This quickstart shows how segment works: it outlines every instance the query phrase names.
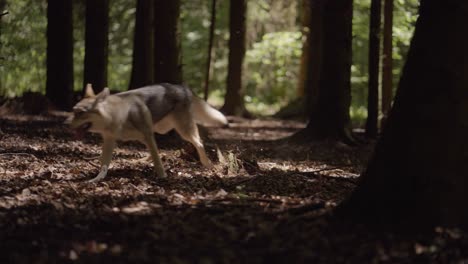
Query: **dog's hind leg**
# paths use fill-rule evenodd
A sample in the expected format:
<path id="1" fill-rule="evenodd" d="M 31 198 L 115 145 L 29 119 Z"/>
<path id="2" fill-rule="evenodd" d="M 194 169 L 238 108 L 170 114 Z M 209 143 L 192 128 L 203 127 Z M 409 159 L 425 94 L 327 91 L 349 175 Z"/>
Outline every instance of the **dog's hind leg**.
<path id="1" fill-rule="evenodd" d="M 185 140 L 190 142 L 196 149 L 200 159 L 200 162 L 206 167 L 212 167 L 212 164 L 209 158 L 207 157 L 205 149 L 201 139 L 199 135 L 198 129 L 196 124 L 194 121 L 190 112 L 181 111 L 176 114 L 177 118 L 178 119 L 174 119 L 175 129 L 180 136 Z"/>

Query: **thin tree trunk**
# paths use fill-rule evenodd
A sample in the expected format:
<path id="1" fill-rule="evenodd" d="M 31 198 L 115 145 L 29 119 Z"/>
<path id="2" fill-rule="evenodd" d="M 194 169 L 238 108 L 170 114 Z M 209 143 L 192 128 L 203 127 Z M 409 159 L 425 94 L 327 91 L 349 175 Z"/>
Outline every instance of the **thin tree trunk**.
<path id="1" fill-rule="evenodd" d="M 180 13 L 180 0 L 155 0 L 154 3 L 154 54 L 154 81 L 158 83 L 162 82 L 177 83 L 177 84 L 182 83 L 182 69 L 180 47 L 179 17 Z"/>
<path id="2" fill-rule="evenodd" d="M 393 20 L 393 0 L 384 0 L 384 25 L 383 48 L 383 61 L 382 84 L 382 112 L 384 116 L 382 122 L 384 123 L 390 109 L 393 97 L 393 59 L 392 54 L 393 46 L 392 42 L 393 38 L 392 36 Z"/>
<path id="3" fill-rule="evenodd" d="M 131 78 L 129 86 L 129 89 L 133 89 L 154 83 L 154 45 L 153 41 L 154 33 L 153 29 L 154 17 L 154 13 L 153 0 L 138 0 L 136 9 L 135 28 L 133 50 L 133 58 Z"/>
<path id="4" fill-rule="evenodd" d="M 226 90 L 225 102 L 221 110 L 228 115 L 245 115 L 246 111 L 243 98 L 242 75 L 242 69 L 246 46 L 246 24 L 247 0 L 230 0 L 230 20 L 229 27 L 230 32 L 229 45 L 228 72 Z"/>
<path id="5" fill-rule="evenodd" d="M 468 21 L 468 2 L 464 0 L 441 1 L 421 0 L 420 14 L 393 106 L 373 156 L 356 190 L 338 212 L 346 212 L 366 221 L 388 225 L 402 225 L 410 227 L 420 227 L 423 223 L 431 226 L 435 225 L 467 227 L 468 213 L 466 206 L 468 183 L 468 154 L 467 126 L 468 114 L 468 74 L 468 35 L 466 28 Z"/>
<path id="6" fill-rule="evenodd" d="M 0 0 L 0 38 L 2 34 L 2 21 L 1 21 L 3 17 L 4 16 L 9 13 L 6 11 L 4 11 L 4 10 L 6 6 L 6 0 Z M 2 90 L 6 88 L 3 87 L 2 78 L 0 78 L 0 93 L 1 93 L 5 92 Z M 0 61 L 3 60 L 4 60 L 3 54 L 0 53 Z M 2 45 L 3 45 L 0 41 L 0 52 L 2 49 Z"/>
<path id="7" fill-rule="evenodd" d="M 207 60 L 205 76 L 204 89 L 204 100 L 206 101 L 208 98 L 209 89 L 210 71 L 211 66 L 212 50 L 214 38 L 214 34 L 216 17 L 216 0 L 212 0 L 211 13 L 210 29 L 209 34 L 209 38 L 207 56 Z"/>
<path id="8" fill-rule="evenodd" d="M 47 32 L 47 70 L 46 95 L 52 104 L 62 110 L 71 110 L 72 104 L 73 82 L 73 40 L 72 9 L 72 0 L 48 0 L 47 17 L 48 21 Z"/>
<path id="9" fill-rule="evenodd" d="M 85 88 L 87 83 L 91 83 L 95 92 L 101 92 L 107 85 L 107 75 L 108 53 L 109 8 L 109 0 L 86 0 L 86 18 L 85 41 L 84 75 L 83 94 L 85 93 Z"/>
<path id="10" fill-rule="evenodd" d="M 378 105 L 379 95 L 379 84 L 380 62 L 380 46 L 381 24 L 381 4 L 382 0 L 371 0 L 369 39 L 369 63 L 368 67 L 369 71 L 368 94 L 368 115 L 366 125 L 366 135 L 371 138 L 376 138 L 378 133 L 378 117 L 379 109 Z"/>

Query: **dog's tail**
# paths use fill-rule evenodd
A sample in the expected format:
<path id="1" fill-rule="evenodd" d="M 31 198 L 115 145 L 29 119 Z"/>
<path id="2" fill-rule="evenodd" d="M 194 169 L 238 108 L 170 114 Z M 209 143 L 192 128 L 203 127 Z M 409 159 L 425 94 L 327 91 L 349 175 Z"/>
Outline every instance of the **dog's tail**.
<path id="1" fill-rule="evenodd" d="M 228 121 L 224 115 L 219 111 L 212 107 L 207 103 L 201 99 L 197 97 L 193 97 L 193 101 L 191 107 L 192 112 L 196 123 L 206 126 L 226 126 L 228 123 Z"/>

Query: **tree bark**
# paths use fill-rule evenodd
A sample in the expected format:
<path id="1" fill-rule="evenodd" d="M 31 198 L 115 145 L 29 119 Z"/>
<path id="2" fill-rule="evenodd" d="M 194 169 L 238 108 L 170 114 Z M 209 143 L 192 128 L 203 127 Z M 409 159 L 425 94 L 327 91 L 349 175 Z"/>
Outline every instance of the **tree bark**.
<path id="1" fill-rule="evenodd" d="M 381 23 L 381 4 L 382 0 L 372 0 L 371 3 L 369 36 L 369 63 L 368 68 L 369 72 L 368 93 L 368 115 L 366 125 L 366 135 L 371 138 L 376 138 L 378 133 L 378 121 L 379 109 L 378 105 L 379 95 L 379 85 L 380 63 L 380 45 Z"/>
<path id="2" fill-rule="evenodd" d="M 230 19 L 229 28 L 230 34 L 229 43 L 228 70 L 225 101 L 221 110 L 228 115 L 234 115 L 241 116 L 246 114 L 246 111 L 243 98 L 244 94 L 242 83 L 242 70 L 246 47 L 246 24 L 247 0 L 230 0 Z"/>
<path id="3" fill-rule="evenodd" d="M 208 48 L 207 55 L 207 60 L 205 76 L 204 89 L 204 100 L 206 101 L 208 98 L 209 89 L 210 71 L 211 65 L 212 51 L 214 36 L 215 25 L 216 19 L 216 0 L 212 0 L 211 13 L 210 27 L 209 34 Z"/>
<path id="4" fill-rule="evenodd" d="M 347 212 L 364 220 L 388 225 L 399 224 L 419 228 L 423 223 L 431 227 L 435 225 L 460 226 L 466 227 L 468 222 L 468 212 L 465 207 L 468 196 L 468 165 L 468 138 L 468 74 L 468 35 L 466 28 L 468 21 L 468 2 L 464 0 L 439 1 L 433 0 L 421 0 L 420 14 L 392 109 L 381 137 L 377 144 L 374 155 L 361 179 L 359 186 L 346 203 L 342 207 L 341 212 Z"/>
<path id="5" fill-rule="evenodd" d="M 350 83 L 352 52 L 351 48 L 352 40 L 352 10 L 353 6 L 351 0 L 337 1 L 328 1 L 314 0 L 311 5 L 317 10 L 312 9 L 312 15 L 311 23 L 316 23 L 316 25 L 311 24 L 312 32 L 314 27 L 322 32 L 311 43 L 310 60 L 310 65 L 307 89 L 311 89 L 308 93 L 308 100 L 309 122 L 306 128 L 295 135 L 291 139 L 302 141 L 331 139 L 336 140 L 342 140 L 349 143 L 353 142 L 351 134 L 349 110 L 351 100 Z M 322 19 L 319 14 L 323 13 Z M 313 88 L 317 85 L 318 89 Z"/>
<path id="6" fill-rule="evenodd" d="M 311 27 L 311 6 L 313 1 L 305 0 L 300 1 L 302 6 L 301 15 L 302 33 L 304 38 L 301 57 L 300 64 L 298 81 L 297 86 L 297 96 L 301 97 L 305 96 L 306 92 L 305 93 L 306 82 L 308 70 L 309 54 L 311 38 L 310 33 L 311 35 L 311 30 L 315 30 L 316 23 L 312 29 Z"/>
<path id="7" fill-rule="evenodd" d="M 131 78 L 129 86 L 129 89 L 133 89 L 152 84 L 154 81 L 154 45 L 153 41 L 154 33 L 153 29 L 154 13 L 153 0 L 138 0 L 136 9 L 135 28 L 133 50 L 133 58 Z"/>
<path id="8" fill-rule="evenodd" d="M 182 69 L 180 49 L 181 49 L 180 42 L 179 22 L 180 8 L 180 0 L 154 0 L 154 53 L 154 82 L 158 83 L 165 82 L 174 83 L 178 84 L 182 83 Z"/>
<path id="9" fill-rule="evenodd" d="M 109 9 L 109 0 L 86 0 L 86 15 L 85 38 L 85 48 L 83 88 L 82 93 L 84 96 L 86 84 L 91 83 L 95 92 L 101 92 L 107 85 L 107 75 L 108 53 Z"/>
<path id="10" fill-rule="evenodd" d="M 71 110 L 72 104 L 73 82 L 73 40 L 72 9 L 72 0 L 48 0 L 47 17 L 48 21 L 47 32 L 47 70 L 46 93 L 47 97 L 53 105 L 62 110 Z"/>
<path id="11" fill-rule="evenodd" d="M 393 30 L 393 0 L 384 0 L 384 25 L 383 48 L 383 61 L 382 84 L 382 108 L 383 118 L 382 123 L 384 123 L 390 109 L 393 97 L 393 56 L 392 58 L 393 51 L 393 43 L 392 45 L 393 38 L 392 34 Z"/>

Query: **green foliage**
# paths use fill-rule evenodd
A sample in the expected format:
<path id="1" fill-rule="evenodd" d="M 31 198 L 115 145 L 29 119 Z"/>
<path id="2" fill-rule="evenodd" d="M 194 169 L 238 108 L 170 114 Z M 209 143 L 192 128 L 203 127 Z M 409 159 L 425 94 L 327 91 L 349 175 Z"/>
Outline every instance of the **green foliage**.
<path id="1" fill-rule="evenodd" d="M 17 94 L 21 94 L 25 91 L 45 91 L 46 57 L 46 26 L 47 22 L 46 15 L 46 1 L 28 0 L 23 1 L 9 1 L 6 7 L 9 13 L 8 15 L 2 17 L 2 33 L 0 36 L 1 50 L 1 54 L 3 58 L 0 62 L 0 95 L 13 96 Z"/>
<path id="2" fill-rule="evenodd" d="M 269 114 L 295 98 L 302 42 L 301 27 L 299 19 L 300 0 L 250 0 L 248 4 L 247 25 L 247 49 L 244 64 L 244 81 L 247 107 L 251 112 Z M 3 58 L 0 62 L 0 95 L 12 96 L 19 95 L 26 91 L 36 91 L 45 92 L 46 60 L 46 33 L 47 21 L 46 14 L 47 0 L 29 0 L 17 1 L 9 0 L 7 4 L 8 15 L 2 17 L 2 31 L 0 37 L 0 53 Z M 205 75 L 210 17 L 211 0 L 182 0 L 181 11 L 181 41 L 184 81 L 201 95 Z M 134 21 L 136 0 L 110 0 L 109 49 L 108 82 L 110 88 L 118 90 L 127 89 L 131 71 Z M 354 0 L 353 34 L 352 101 L 352 116 L 363 118 L 362 112 L 367 103 L 367 64 L 370 0 Z M 212 57 L 210 85 L 210 99 L 218 105 L 222 104 L 226 84 L 229 30 L 229 1 L 218 1 L 217 4 L 216 29 Z M 396 0 L 394 16 L 394 83 L 396 87 L 410 41 L 417 16 L 418 0 Z M 85 19 L 84 0 L 74 0 L 74 66 L 75 90 L 82 89 L 83 62 L 84 56 L 84 27 Z"/>
<path id="3" fill-rule="evenodd" d="M 355 0 L 353 18 L 353 48 L 352 85 L 352 89 L 353 105 L 359 108 L 367 106 L 367 99 L 368 69 L 367 65 L 368 61 L 368 42 L 370 10 L 370 0 Z M 394 2 L 393 48 L 393 58 L 394 62 L 393 79 L 394 89 L 396 89 L 400 75 L 413 33 L 414 27 L 417 17 L 417 9 L 419 4 L 419 0 L 399 0 Z"/>
<path id="4" fill-rule="evenodd" d="M 302 34 L 299 32 L 276 32 L 265 34 L 260 42 L 254 43 L 249 51 L 247 51 L 245 62 L 245 78 L 246 90 L 248 97 L 257 98 L 259 102 L 270 104 L 278 103 L 285 104 L 294 98 L 297 94 L 295 89 L 302 49 Z"/>
<path id="5" fill-rule="evenodd" d="M 201 0 L 187 0 L 182 2 L 181 13 L 181 32 L 183 71 L 183 78 L 186 84 L 192 88 L 195 92 L 201 94 L 205 76 L 208 50 L 208 40 L 211 15 L 210 11 L 211 5 L 211 1 Z M 217 12 L 215 24 L 214 40 L 212 53 L 210 86 L 210 90 L 225 90 L 227 71 L 227 62 L 228 50 L 226 49 L 229 36 L 228 26 L 229 20 L 229 1 L 217 1 Z"/>

